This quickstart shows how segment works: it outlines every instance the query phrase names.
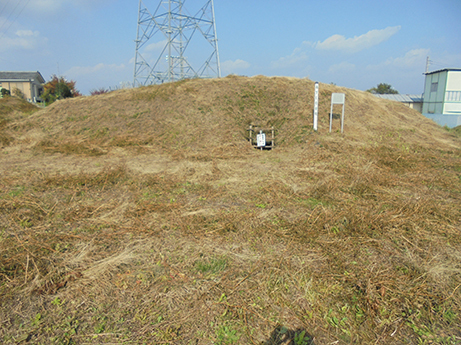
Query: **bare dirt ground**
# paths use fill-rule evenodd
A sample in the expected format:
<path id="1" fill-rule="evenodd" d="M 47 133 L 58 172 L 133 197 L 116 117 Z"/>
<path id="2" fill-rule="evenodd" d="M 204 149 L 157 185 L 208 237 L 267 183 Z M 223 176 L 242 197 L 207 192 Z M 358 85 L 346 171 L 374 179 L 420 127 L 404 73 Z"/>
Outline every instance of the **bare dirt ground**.
<path id="1" fill-rule="evenodd" d="M 368 93 L 321 84 L 319 133 L 312 131 L 313 81 L 288 78 L 230 77 L 217 80 L 194 80 L 60 101 L 38 112 L 19 103 L 0 103 L 0 324 L 2 343 L 85 344 L 91 343 L 220 344 L 385 344 L 460 343 L 461 265 L 461 141 L 455 131 L 449 131 L 400 104 L 376 98 Z M 253 148 L 246 139 L 249 124 L 276 128 L 276 149 L 260 151 Z M 333 133 L 327 132 L 331 92 L 346 93 L 345 134 L 339 133 L 340 122 L 334 109 Z"/>

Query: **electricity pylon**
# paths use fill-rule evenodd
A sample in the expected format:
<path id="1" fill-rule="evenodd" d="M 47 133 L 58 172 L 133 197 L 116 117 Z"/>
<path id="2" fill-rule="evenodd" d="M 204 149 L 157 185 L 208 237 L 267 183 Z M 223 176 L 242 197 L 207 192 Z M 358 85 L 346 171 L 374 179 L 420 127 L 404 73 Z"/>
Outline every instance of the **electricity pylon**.
<path id="1" fill-rule="evenodd" d="M 135 58 L 134 67 L 134 87 L 175 81 L 190 78 L 212 78 L 221 76 L 217 36 L 213 0 L 207 0 L 194 16 L 188 14 L 184 6 L 185 0 L 161 0 L 155 12 L 151 13 L 144 3 L 149 0 L 139 0 L 139 8 Z M 185 52 L 191 55 L 186 57 Z M 155 58 L 154 54 L 159 54 Z"/>

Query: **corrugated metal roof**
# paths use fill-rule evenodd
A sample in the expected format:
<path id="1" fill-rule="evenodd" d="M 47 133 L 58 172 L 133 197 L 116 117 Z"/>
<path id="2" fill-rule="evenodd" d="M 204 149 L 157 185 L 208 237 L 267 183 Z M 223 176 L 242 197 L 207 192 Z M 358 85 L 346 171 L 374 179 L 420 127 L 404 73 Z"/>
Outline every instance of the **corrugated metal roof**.
<path id="1" fill-rule="evenodd" d="M 423 74 L 428 75 L 442 72 L 449 71 L 461 71 L 461 69 L 457 68 L 446 68 L 444 69 L 437 70 L 430 72 L 425 73 Z"/>
<path id="2" fill-rule="evenodd" d="M 0 80 L 7 80 L 11 81 L 18 80 L 30 80 L 32 79 L 36 80 L 41 83 L 44 83 L 45 81 L 42 75 L 37 71 L 32 72 L 30 71 L 21 72 L 7 71 L 3 71 L 5 72 L 0 72 Z"/>
<path id="3" fill-rule="evenodd" d="M 390 100 L 396 101 L 404 103 L 422 103 L 423 99 L 422 95 L 410 94 L 375 94 L 377 97 Z"/>

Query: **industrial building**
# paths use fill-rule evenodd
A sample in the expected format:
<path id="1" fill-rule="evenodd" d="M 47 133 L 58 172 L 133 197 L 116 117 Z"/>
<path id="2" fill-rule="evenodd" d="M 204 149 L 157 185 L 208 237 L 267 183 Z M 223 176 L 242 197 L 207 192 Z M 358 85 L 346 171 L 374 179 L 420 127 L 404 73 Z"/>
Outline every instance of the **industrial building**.
<path id="1" fill-rule="evenodd" d="M 425 85 L 424 89 L 423 100 L 422 114 L 427 117 L 433 120 L 442 126 L 452 127 L 461 126 L 461 69 L 454 69 L 448 68 L 426 73 Z"/>

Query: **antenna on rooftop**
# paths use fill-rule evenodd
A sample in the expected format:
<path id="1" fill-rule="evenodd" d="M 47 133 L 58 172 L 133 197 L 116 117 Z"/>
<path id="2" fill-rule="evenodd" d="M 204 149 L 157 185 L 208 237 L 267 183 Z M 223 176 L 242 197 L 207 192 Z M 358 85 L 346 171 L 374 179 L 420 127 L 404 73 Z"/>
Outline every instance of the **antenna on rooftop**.
<path id="1" fill-rule="evenodd" d="M 429 71 L 429 66 L 432 62 L 429 57 L 430 56 L 427 56 L 426 63 L 426 69 L 425 73 L 428 73 Z"/>
<path id="2" fill-rule="evenodd" d="M 213 0 L 207 0 L 201 8 L 196 9 L 195 15 L 189 15 L 184 6 L 185 0 L 160 0 L 155 11 L 151 12 L 144 3 L 155 2 L 147 0 L 139 0 L 139 7 L 135 58 L 134 67 L 134 87 L 139 86 L 169 82 L 190 78 L 206 78 L 221 77 L 219 56 Z M 194 0 L 194 4 L 200 0 Z"/>

